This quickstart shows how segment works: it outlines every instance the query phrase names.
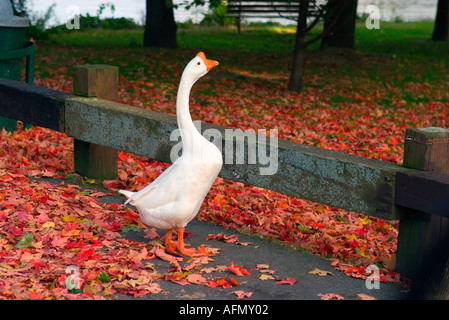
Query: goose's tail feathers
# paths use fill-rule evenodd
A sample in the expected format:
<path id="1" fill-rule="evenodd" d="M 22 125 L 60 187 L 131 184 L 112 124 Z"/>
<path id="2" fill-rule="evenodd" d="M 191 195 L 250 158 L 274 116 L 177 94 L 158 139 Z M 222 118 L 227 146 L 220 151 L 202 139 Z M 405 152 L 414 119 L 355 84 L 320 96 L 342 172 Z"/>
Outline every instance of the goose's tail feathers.
<path id="1" fill-rule="evenodd" d="M 131 198 L 135 193 L 135 192 L 124 190 L 119 190 L 119 193 L 123 194 L 127 199 L 127 202 L 126 200 L 125 205 L 129 203 L 128 202 L 132 199 Z"/>

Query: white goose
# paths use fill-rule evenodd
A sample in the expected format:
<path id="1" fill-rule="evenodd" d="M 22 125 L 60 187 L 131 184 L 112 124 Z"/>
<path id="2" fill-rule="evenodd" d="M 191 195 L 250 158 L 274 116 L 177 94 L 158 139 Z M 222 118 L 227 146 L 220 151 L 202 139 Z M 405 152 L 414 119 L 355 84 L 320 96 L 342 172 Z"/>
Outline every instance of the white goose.
<path id="1" fill-rule="evenodd" d="M 222 155 L 218 148 L 199 133 L 192 121 L 189 110 L 189 94 L 194 83 L 214 67 L 218 65 L 217 61 L 207 59 L 204 53 L 200 52 L 187 65 L 183 72 L 178 91 L 176 109 L 178 126 L 181 132 L 182 146 L 182 155 L 167 169 L 149 185 L 137 192 L 122 190 L 118 191 L 128 198 L 125 204 L 129 203 L 137 208 L 140 218 L 144 224 L 153 227 L 167 230 L 163 238 L 167 248 L 176 247 L 179 253 L 190 256 L 195 253 L 195 249 L 185 249 L 184 234 L 186 225 L 196 216 L 206 196 L 222 167 Z M 177 243 L 171 240 L 174 227 L 178 229 L 178 239 Z"/>

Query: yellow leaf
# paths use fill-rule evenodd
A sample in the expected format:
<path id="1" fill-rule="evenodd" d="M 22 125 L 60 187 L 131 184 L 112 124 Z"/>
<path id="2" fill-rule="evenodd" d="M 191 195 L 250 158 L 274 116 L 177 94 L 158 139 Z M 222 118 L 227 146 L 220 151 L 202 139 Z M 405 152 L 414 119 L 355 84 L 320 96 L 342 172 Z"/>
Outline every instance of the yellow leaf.
<path id="1" fill-rule="evenodd" d="M 372 223 L 372 219 L 371 221 L 368 216 L 363 217 L 365 218 L 359 218 L 359 219 L 363 225 L 367 224 Z"/>
<path id="2" fill-rule="evenodd" d="M 45 222 L 42 226 L 43 229 L 49 228 L 53 228 L 55 227 L 55 223 L 51 221 L 47 221 L 49 222 Z"/>
<path id="3" fill-rule="evenodd" d="M 309 271 L 309 274 L 318 274 L 320 276 L 325 276 L 330 275 L 334 276 L 335 275 L 331 272 L 323 270 L 321 270 L 317 268 L 313 269 L 315 270 Z"/>
<path id="4" fill-rule="evenodd" d="M 272 276 L 268 274 L 260 274 L 258 277 L 258 279 L 265 281 L 266 280 L 274 280 L 276 279 Z"/>
<path id="5" fill-rule="evenodd" d="M 83 183 L 91 184 L 95 184 L 97 183 L 95 179 L 83 179 Z"/>
<path id="6" fill-rule="evenodd" d="M 66 215 L 67 216 L 63 216 L 62 218 L 64 222 L 68 222 L 68 221 L 72 222 L 76 222 L 80 223 L 85 221 L 84 219 L 80 219 L 75 217 Z"/>
<path id="7" fill-rule="evenodd" d="M 38 241 L 40 242 L 32 243 L 31 246 L 37 249 L 41 249 L 43 246 L 42 241 Z"/>
<path id="8" fill-rule="evenodd" d="M 103 208 L 94 202 L 92 200 L 89 204 L 92 208 L 101 209 Z"/>
<path id="9" fill-rule="evenodd" d="M 76 217 L 65 215 L 67 216 L 63 216 L 62 218 L 64 222 L 70 221 L 71 222 L 76 222 L 77 218 L 74 218 Z"/>

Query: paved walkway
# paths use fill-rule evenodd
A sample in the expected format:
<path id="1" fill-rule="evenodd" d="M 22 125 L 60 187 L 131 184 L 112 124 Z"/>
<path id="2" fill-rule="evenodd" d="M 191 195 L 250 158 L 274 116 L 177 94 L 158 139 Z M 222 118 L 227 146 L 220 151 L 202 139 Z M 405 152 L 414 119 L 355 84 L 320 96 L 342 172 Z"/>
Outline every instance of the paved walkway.
<path id="1" fill-rule="evenodd" d="M 225 265 L 229 266 L 233 261 L 235 265 L 241 265 L 252 274 L 236 278 L 240 284 L 238 288 L 225 289 L 219 288 L 212 288 L 195 285 L 181 286 L 177 284 L 165 281 L 161 282 L 161 288 L 171 293 L 167 295 L 148 295 L 149 299 L 235 299 L 237 297 L 232 292 L 236 290 L 241 290 L 253 293 L 250 299 L 271 300 L 296 299 L 322 299 L 318 294 L 334 293 L 340 295 L 346 299 L 359 299 L 358 294 L 364 294 L 379 299 L 395 300 L 407 298 L 407 294 L 400 293 L 403 288 L 398 284 L 392 283 L 380 283 L 380 289 L 368 289 L 364 280 L 350 277 L 331 266 L 331 261 L 308 253 L 301 252 L 261 239 L 218 227 L 194 219 L 185 230 L 194 234 L 185 240 L 195 248 L 204 243 L 212 247 L 222 249 L 214 258 L 215 262 L 210 262 L 207 266 Z M 258 264 L 268 264 L 270 269 L 275 271 L 273 275 L 276 279 L 292 278 L 299 281 L 292 285 L 286 284 L 281 285 L 275 284 L 276 280 L 267 280 L 263 281 L 258 278 L 260 271 L 255 269 Z M 239 241 L 252 243 L 247 246 L 243 246 L 236 244 L 213 240 L 205 241 L 209 234 L 217 234 L 221 232 L 227 235 L 238 234 Z M 149 241 L 141 237 L 143 233 L 127 232 L 125 238 L 141 241 Z M 316 268 L 333 273 L 333 275 L 322 276 L 308 273 Z M 168 268 L 168 262 L 151 260 L 151 262 L 162 267 Z M 234 276 L 228 272 L 224 272 L 222 277 L 229 277 Z M 212 275 L 217 278 L 217 272 Z"/>
<path id="2" fill-rule="evenodd" d="M 171 282 L 161 281 L 161 288 L 170 294 L 149 295 L 145 298 L 152 299 L 236 299 L 234 291 L 239 290 L 253 293 L 250 299 L 268 300 L 301 299 L 321 299 L 320 294 L 334 293 L 340 295 L 346 300 L 359 299 L 358 294 L 364 294 L 382 300 L 399 300 L 408 299 L 407 294 L 401 293 L 403 289 L 398 283 L 379 283 L 379 289 L 368 289 L 365 280 L 351 277 L 331 266 L 330 260 L 304 252 L 299 251 L 252 236 L 245 235 L 238 232 L 226 229 L 197 220 L 193 220 L 186 228 L 186 232 L 192 233 L 185 241 L 195 248 L 203 244 L 220 249 L 220 251 L 207 266 L 212 267 L 219 265 L 229 266 L 233 261 L 235 265 L 241 265 L 252 274 L 240 277 L 235 277 L 239 282 L 239 287 L 227 289 L 193 285 L 182 286 Z M 205 241 L 210 234 L 217 234 L 222 232 L 227 236 L 237 234 L 240 242 L 249 242 L 252 244 L 246 246 L 214 240 Z M 269 264 L 269 269 L 274 271 L 275 280 L 259 280 L 261 272 L 255 268 L 259 264 Z M 125 238 L 144 242 L 149 240 L 143 238 L 143 232 L 126 232 Z M 169 268 L 169 264 L 159 259 L 150 260 L 162 272 Z M 298 280 L 294 285 L 285 284 L 281 285 L 275 284 L 276 280 L 291 278 Z M 105 197 L 104 202 L 110 202 L 123 203 L 124 197 Z M 316 268 L 333 274 L 324 276 L 308 273 Z M 222 277 L 234 277 L 228 272 L 223 272 Z M 212 276 L 216 278 L 221 275 L 215 271 Z M 164 234 L 165 230 L 157 230 L 160 235 Z M 119 297 L 119 299 L 128 299 L 131 297 Z M 181 264 L 186 263 L 187 258 Z"/>
<path id="3" fill-rule="evenodd" d="M 140 299 L 162 299 L 166 300 L 183 299 L 195 299 L 236 300 L 236 295 L 232 292 L 239 290 L 252 293 L 251 298 L 244 298 L 244 301 L 256 300 L 284 300 L 288 299 L 317 300 L 321 299 L 321 295 L 332 293 L 340 295 L 346 300 L 360 300 L 358 294 L 364 294 L 380 300 L 402 300 L 408 298 L 408 294 L 401 293 L 402 287 L 396 283 L 380 283 L 380 289 L 368 289 L 365 280 L 349 277 L 342 272 L 331 266 L 331 261 L 308 253 L 299 251 L 252 236 L 246 235 L 197 220 L 193 220 L 186 228 L 186 232 L 194 233 L 185 239 L 194 248 L 204 244 L 221 250 L 206 267 L 214 267 L 221 265 L 229 266 L 233 261 L 235 265 L 241 265 L 249 271 L 250 275 L 238 277 L 228 271 L 205 274 L 206 279 L 210 277 L 216 279 L 220 277 L 227 278 L 233 277 L 239 282 L 239 286 L 226 289 L 220 287 L 214 288 L 197 285 L 182 285 L 162 280 L 160 284 L 165 293 L 161 294 L 146 295 Z M 252 244 L 246 246 L 214 240 L 205 241 L 209 234 L 217 234 L 222 232 L 227 236 L 237 234 L 240 242 L 249 242 Z M 268 264 L 270 270 L 274 270 L 273 276 L 275 280 L 259 280 L 261 272 L 256 268 L 258 264 Z M 144 242 L 148 242 L 148 239 L 143 238 L 144 233 L 131 231 L 122 234 L 128 239 Z M 151 260 L 158 272 L 165 273 L 170 267 L 169 263 L 159 259 Z M 118 196 L 98 197 L 99 201 L 106 203 L 124 203 L 124 197 Z M 277 280 L 289 278 L 298 280 L 293 285 L 285 284 L 275 284 Z M 309 272 L 315 269 L 331 272 L 333 275 L 320 276 Z M 55 179 L 41 179 L 46 181 L 59 184 L 63 180 Z M 136 299 L 131 296 L 117 296 L 118 299 Z M 188 259 L 184 259 L 180 266 L 188 264 Z M 163 235 L 165 231 L 159 229 L 158 234 Z"/>

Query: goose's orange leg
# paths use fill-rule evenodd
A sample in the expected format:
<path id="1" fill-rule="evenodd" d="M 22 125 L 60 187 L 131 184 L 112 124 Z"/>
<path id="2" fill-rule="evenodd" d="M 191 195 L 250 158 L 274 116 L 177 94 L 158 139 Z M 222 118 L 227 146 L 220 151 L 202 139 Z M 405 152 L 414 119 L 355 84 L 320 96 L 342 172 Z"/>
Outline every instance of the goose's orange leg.
<path id="1" fill-rule="evenodd" d="M 188 245 L 189 244 L 185 244 L 184 241 L 184 236 L 185 228 L 178 228 L 178 242 L 177 247 L 179 252 L 182 254 L 187 256 L 191 256 L 196 253 L 196 250 L 194 249 L 187 249 L 184 247 Z"/>
<path id="2" fill-rule="evenodd" d="M 176 248 L 176 242 L 172 240 L 172 237 L 173 229 L 167 229 L 166 233 L 165 234 L 162 238 L 164 241 L 165 246 L 169 249 L 169 251 L 174 251 L 174 248 Z M 172 249 L 173 247 L 173 250 Z"/>

